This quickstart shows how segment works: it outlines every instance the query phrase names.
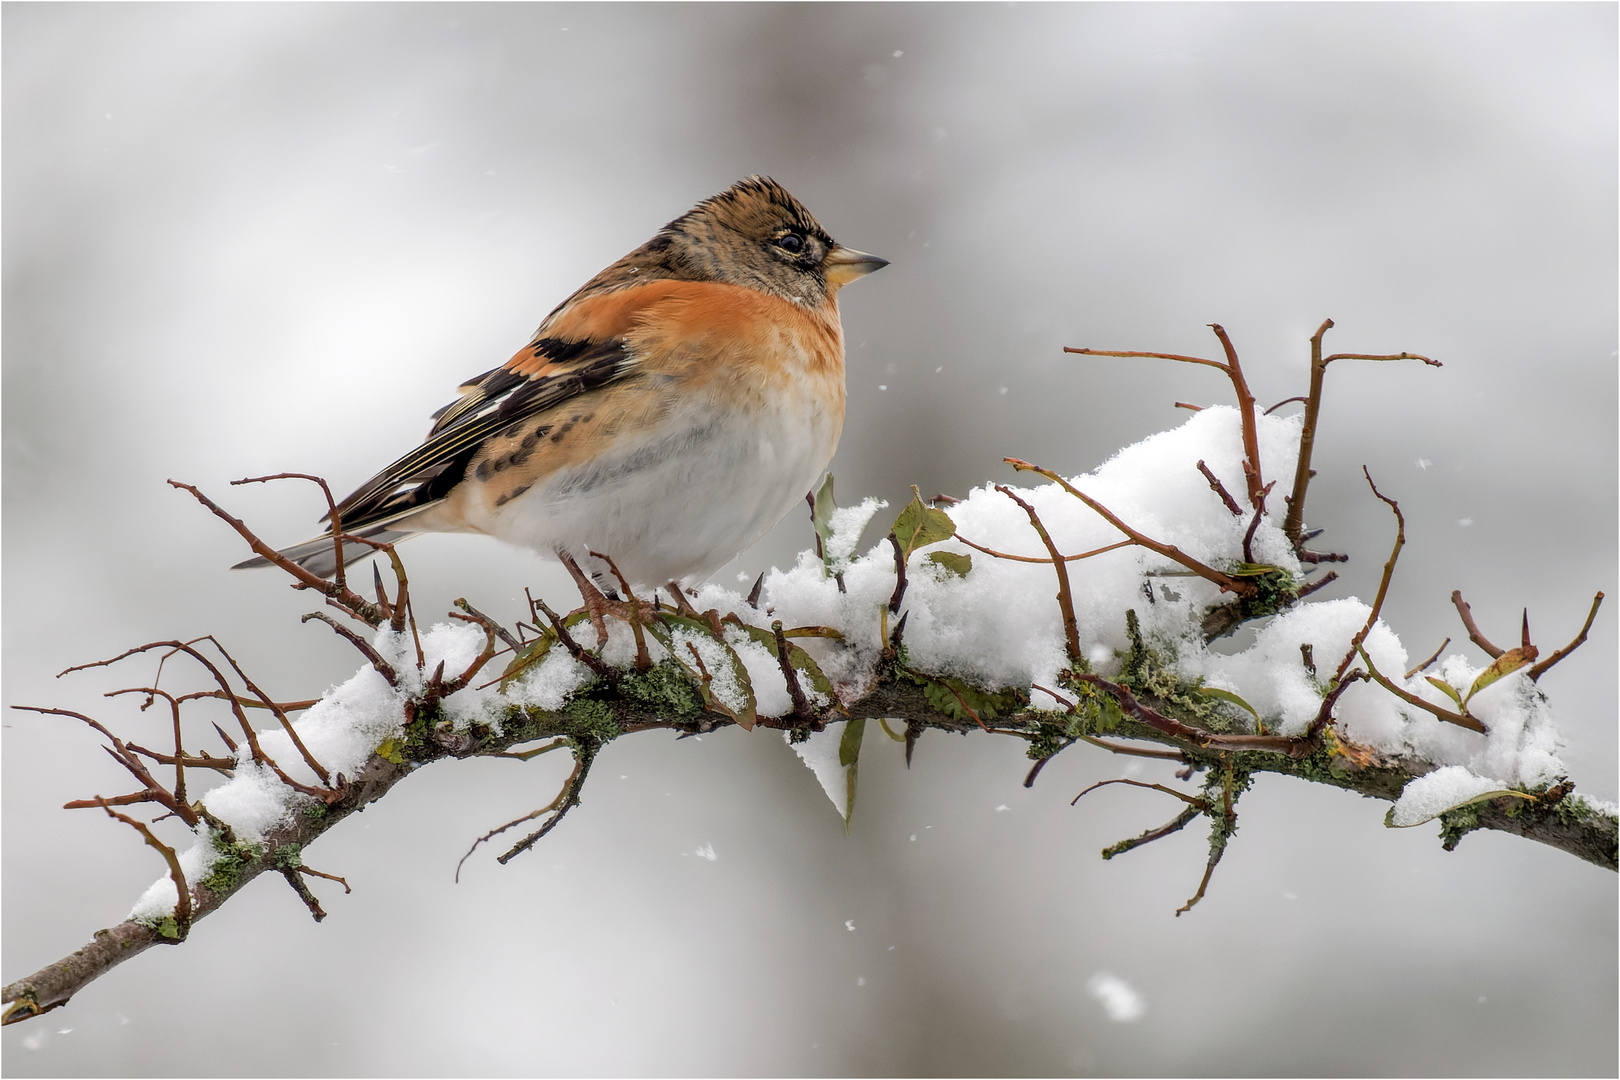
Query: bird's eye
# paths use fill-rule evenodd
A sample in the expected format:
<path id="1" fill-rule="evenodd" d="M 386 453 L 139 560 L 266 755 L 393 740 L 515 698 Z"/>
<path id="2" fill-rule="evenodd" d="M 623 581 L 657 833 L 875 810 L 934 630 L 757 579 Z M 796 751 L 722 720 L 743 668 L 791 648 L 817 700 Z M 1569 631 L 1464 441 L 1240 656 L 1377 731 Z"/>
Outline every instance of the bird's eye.
<path id="1" fill-rule="evenodd" d="M 803 249 L 805 241 L 801 235 L 790 232 L 776 239 L 774 243 L 786 251 L 797 253 Z"/>

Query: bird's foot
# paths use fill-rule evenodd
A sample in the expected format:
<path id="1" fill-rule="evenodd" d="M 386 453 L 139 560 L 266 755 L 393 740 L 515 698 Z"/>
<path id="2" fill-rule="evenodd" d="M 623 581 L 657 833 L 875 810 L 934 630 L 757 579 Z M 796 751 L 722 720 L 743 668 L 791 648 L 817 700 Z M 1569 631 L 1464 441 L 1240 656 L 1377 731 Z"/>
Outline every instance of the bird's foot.
<path id="1" fill-rule="evenodd" d="M 598 637 L 598 649 L 607 643 L 608 635 L 605 620 L 608 615 L 630 624 L 635 637 L 637 648 L 636 668 L 643 671 L 653 666 L 647 650 L 642 627 L 656 618 L 655 605 L 637 598 L 611 558 L 593 551 L 589 554 L 606 562 L 618 579 L 627 600 L 604 594 L 581 568 L 571 554 L 559 549 L 557 555 L 575 582 Z"/>

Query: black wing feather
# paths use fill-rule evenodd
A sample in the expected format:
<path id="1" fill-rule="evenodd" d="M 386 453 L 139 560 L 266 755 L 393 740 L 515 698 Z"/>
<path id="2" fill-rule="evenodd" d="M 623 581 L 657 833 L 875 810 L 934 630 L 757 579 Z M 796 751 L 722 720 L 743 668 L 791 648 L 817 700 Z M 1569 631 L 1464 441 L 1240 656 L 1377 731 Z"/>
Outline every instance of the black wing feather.
<path id="1" fill-rule="evenodd" d="M 441 413 L 427 441 L 391 464 L 337 505 L 344 531 L 355 531 L 441 499 L 465 477 L 467 466 L 489 436 L 562 402 L 622 379 L 634 369 L 622 338 L 606 342 L 565 343 L 572 366 L 563 371 L 531 377 L 513 374 L 503 367 L 484 374 L 475 387 Z M 552 344 L 556 339 L 545 339 L 536 346 Z"/>

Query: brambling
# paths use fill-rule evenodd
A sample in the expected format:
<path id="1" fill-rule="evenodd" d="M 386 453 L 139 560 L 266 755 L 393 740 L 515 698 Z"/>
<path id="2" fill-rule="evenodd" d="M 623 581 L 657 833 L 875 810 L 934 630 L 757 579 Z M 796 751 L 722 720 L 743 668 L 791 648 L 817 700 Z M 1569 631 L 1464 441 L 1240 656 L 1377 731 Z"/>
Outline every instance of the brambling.
<path id="1" fill-rule="evenodd" d="M 836 297 L 840 287 L 888 264 L 882 258 L 840 246 L 789 192 L 769 178 L 753 176 L 700 203 L 593 278 L 547 316 L 528 343 L 504 364 L 461 385 L 461 398 L 440 410 L 425 441 L 362 485 L 336 506 L 342 532 L 391 543 L 422 532 L 480 532 L 570 562 L 589 563 L 600 580 L 606 554 L 630 582 L 701 581 L 756 541 L 802 501 L 832 460 L 845 414 L 844 346 Z M 329 514 L 327 534 L 283 550 L 282 554 L 322 577 L 337 569 Z M 373 553 L 365 544 L 345 545 L 346 564 Z M 237 568 L 269 565 L 258 557 Z"/>

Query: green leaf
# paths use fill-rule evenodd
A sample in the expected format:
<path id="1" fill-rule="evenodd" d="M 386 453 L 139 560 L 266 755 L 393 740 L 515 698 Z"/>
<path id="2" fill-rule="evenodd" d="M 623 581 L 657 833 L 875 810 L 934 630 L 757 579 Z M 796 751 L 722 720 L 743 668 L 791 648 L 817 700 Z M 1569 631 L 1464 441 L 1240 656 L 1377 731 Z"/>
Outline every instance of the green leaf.
<path id="1" fill-rule="evenodd" d="M 832 533 L 832 517 L 837 508 L 834 496 L 834 476 L 829 473 L 821 487 L 815 492 L 812 504 L 812 523 L 818 542 L 817 546 L 823 560 L 824 577 L 832 575 L 832 558 L 830 548 L 830 541 Z"/>
<path id="2" fill-rule="evenodd" d="M 745 666 L 725 638 L 715 636 L 712 626 L 703 620 L 663 612 L 658 615 L 661 622 L 646 623 L 647 630 L 698 684 L 705 708 L 727 716 L 746 730 L 751 730 L 757 721 L 756 698 Z M 682 641 L 676 641 L 674 630 L 682 630 L 692 637 L 701 637 L 718 644 L 723 653 L 723 661 L 744 697 L 742 710 L 734 709 L 712 692 L 710 681 L 705 680 L 697 659 Z M 709 671 L 710 679 L 722 677 L 723 672 Z"/>
<path id="3" fill-rule="evenodd" d="M 1436 678 L 1425 676 L 1426 681 L 1438 689 L 1447 696 L 1460 707 L 1463 705 L 1463 700 L 1455 689 L 1448 683 Z"/>
<path id="4" fill-rule="evenodd" d="M 1477 693 L 1507 675 L 1532 662 L 1537 658 L 1538 650 L 1533 646 L 1525 646 L 1511 649 L 1501 654 L 1478 676 L 1464 699 L 1464 703 Z"/>
<path id="5" fill-rule="evenodd" d="M 1206 686 L 1199 687 L 1197 692 L 1201 695 L 1230 703 L 1239 706 L 1250 714 L 1254 719 L 1257 729 L 1264 733 L 1263 723 L 1258 713 L 1253 707 L 1237 694 L 1219 688 Z"/>
<path id="6" fill-rule="evenodd" d="M 926 560 L 936 564 L 958 577 L 965 577 L 972 568 L 972 562 L 971 555 L 944 551 L 939 551 L 926 555 Z"/>
<path id="7" fill-rule="evenodd" d="M 849 834 L 856 794 L 858 762 L 866 722 L 864 718 L 852 720 L 846 723 L 839 745 L 839 763 L 846 768 L 847 797 L 844 819 L 847 835 Z"/>
<path id="8" fill-rule="evenodd" d="M 1233 577 L 1249 577 L 1262 576 L 1282 569 L 1274 565 L 1240 562 L 1227 572 Z"/>
<path id="9" fill-rule="evenodd" d="M 1395 805 L 1386 812 L 1385 825 L 1390 828 L 1408 828 L 1420 825 L 1458 809 L 1504 797 L 1511 797 L 1535 802 L 1535 796 L 1520 791 L 1505 789 L 1499 789 L 1478 794 L 1417 820 L 1397 825 L 1394 819 Z"/>
<path id="10" fill-rule="evenodd" d="M 917 489 L 913 486 L 913 498 L 902 511 L 889 532 L 900 545 L 902 561 L 907 561 L 914 551 L 922 547 L 948 539 L 956 534 L 954 522 L 944 511 L 926 506 L 921 499 Z"/>
<path id="11" fill-rule="evenodd" d="M 504 692 L 510 684 L 527 670 L 543 661 L 548 654 L 552 646 L 560 641 L 554 629 L 547 628 L 541 636 L 531 643 L 511 660 L 501 677 L 501 690 Z M 581 610 L 563 618 L 562 623 L 565 628 L 570 629 L 589 620 L 589 612 Z"/>

